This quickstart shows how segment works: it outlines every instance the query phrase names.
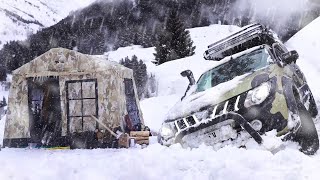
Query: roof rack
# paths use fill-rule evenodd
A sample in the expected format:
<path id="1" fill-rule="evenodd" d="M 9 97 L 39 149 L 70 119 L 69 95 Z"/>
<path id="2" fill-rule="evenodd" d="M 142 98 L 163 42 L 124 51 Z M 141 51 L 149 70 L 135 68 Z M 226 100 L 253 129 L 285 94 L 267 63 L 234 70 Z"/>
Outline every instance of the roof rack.
<path id="1" fill-rule="evenodd" d="M 261 24 L 253 24 L 244 27 L 239 31 L 208 46 L 208 48 L 204 54 L 204 58 L 207 60 L 220 60 L 227 56 L 234 54 L 258 45 L 273 43 L 275 41 L 271 32 Z"/>

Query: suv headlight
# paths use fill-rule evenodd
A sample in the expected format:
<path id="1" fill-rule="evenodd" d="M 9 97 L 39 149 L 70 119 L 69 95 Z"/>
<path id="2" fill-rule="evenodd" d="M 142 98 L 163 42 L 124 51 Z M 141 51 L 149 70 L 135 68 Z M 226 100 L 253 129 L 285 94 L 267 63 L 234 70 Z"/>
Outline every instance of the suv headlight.
<path id="1" fill-rule="evenodd" d="M 259 86 L 255 88 L 254 89 L 249 91 L 245 100 L 244 105 L 247 108 L 251 106 L 261 104 L 269 95 L 271 91 L 271 83 L 269 82 L 264 82 Z"/>
<path id="2" fill-rule="evenodd" d="M 162 137 L 166 139 L 174 136 L 176 132 L 175 131 L 173 127 L 171 126 L 175 124 L 171 123 L 163 123 L 161 129 L 160 127 L 160 132 L 159 132 Z"/>

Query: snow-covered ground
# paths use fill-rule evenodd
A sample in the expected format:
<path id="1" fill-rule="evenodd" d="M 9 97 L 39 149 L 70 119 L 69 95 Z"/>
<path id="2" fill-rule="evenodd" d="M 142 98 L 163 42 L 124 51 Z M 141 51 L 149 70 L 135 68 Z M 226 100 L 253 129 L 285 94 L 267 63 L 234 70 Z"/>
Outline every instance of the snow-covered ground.
<path id="1" fill-rule="evenodd" d="M 0 152 L 0 179 L 30 179 L 34 180 L 41 179 L 218 179 L 269 179 L 286 179 L 293 180 L 312 179 L 317 180 L 320 176 L 320 153 L 313 156 L 307 156 L 297 150 L 297 146 L 290 142 L 286 149 L 274 154 L 257 145 L 253 140 L 248 142 L 247 150 L 229 146 L 215 151 L 213 147 L 205 146 L 194 149 L 184 149 L 179 144 L 167 148 L 154 142 L 146 148 L 118 149 L 74 150 L 5 149 Z M 179 99 L 183 95 L 188 83 L 187 79 L 180 77 L 180 71 L 191 68 L 196 78 L 203 72 L 218 63 L 203 60 L 202 55 L 207 45 L 239 28 L 230 26 L 213 25 L 209 27 L 197 28 L 189 30 L 197 48 L 194 56 L 166 63 L 156 67 L 150 62 L 154 59 L 152 53 L 155 51 L 151 48 L 144 49 L 137 46 L 122 48 L 116 51 L 107 53 L 109 59 L 117 61 L 126 56 L 130 56 L 134 54 L 147 63 L 148 70 L 155 74 L 159 84 L 158 97 L 146 99 L 140 103 L 144 114 L 145 123 L 157 132 L 166 113 Z M 298 62 L 308 79 L 310 86 L 318 101 L 320 100 L 320 91 L 317 78 L 320 74 L 317 57 L 320 50 L 320 38 L 314 38 L 311 34 L 316 35 L 320 25 L 320 19 L 317 19 L 290 40 L 287 44 L 292 48 L 297 49 L 301 56 Z M 279 141 L 268 140 L 268 146 Z M 0 126 L 4 123 L 1 119 Z M 308 63 L 316 63 L 312 66 Z"/>
<path id="2" fill-rule="evenodd" d="M 41 28 L 50 26 L 57 23 L 62 19 L 66 17 L 70 12 L 87 6 L 96 0 L 0 0 L 0 50 L 6 42 L 14 40 L 25 40 L 27 36 L 36 32 Z"/>
<path id="3" fill-rule="evenodd" d="M 231 180 L 235 179 L 242 180 L 256 180 L 260 179 L 271 180 L 298 180 L 311 179 L 315 180 L 319 179 L 320 156 L 310 157 L 303 154 L 296 150 L 292 149 L 285 150 L 273 155 L 268 151 L 253 149 L 248 150 L 231 147 L 226 147 L 215 152 L 211 147 L 203 146 L 197 149 L 183 149 L 178 144 L 169 148 L 157 144 L 153 144 L 144 149 L 137 148 L 133 149 L 107 149 L 85 150 L 57 150 L 53 151 L 47 150 L 4 149 L 0 153 L 0 180 L 57 180 L 91 180 L 95 179 L 108 180 L 137 179 L 141 180 L 174 179 L 192 179 Z"/>

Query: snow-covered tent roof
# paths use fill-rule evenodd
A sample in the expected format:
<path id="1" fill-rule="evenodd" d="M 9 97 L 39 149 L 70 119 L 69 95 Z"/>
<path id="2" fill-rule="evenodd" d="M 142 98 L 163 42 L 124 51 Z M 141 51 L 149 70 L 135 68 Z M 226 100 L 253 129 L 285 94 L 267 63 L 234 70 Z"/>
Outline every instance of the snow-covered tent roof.
<path id="1" fill-rule="evenodd" d="M 131 70 L 117 63 L 112 61 L 108 61 L 106 56 L 100 55 L 102 56 L 95 56 L 83 54 L 78 52 L 62 48 L 54 48 L 41 55 L 30 62 L 17 69 L 13 72 L 14 76 L 16 74 L 23 75 L 28 77 L 41 76 L 53 76 L 62 75 L 66 74 L 67 75 L 71 73 L 80 74 L 83 72 L 92 72 L 116 70 L 115 72 L 124 71 L 131 71 Z"/>

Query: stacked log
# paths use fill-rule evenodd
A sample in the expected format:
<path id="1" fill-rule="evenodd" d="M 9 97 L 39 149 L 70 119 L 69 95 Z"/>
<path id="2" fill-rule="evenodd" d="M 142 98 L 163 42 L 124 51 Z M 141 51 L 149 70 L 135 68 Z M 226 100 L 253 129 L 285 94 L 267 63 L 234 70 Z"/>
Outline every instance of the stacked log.
<path id="1" fill-rule="evenodd" d="M 131 131 L 130 134 L 130 138 L 133 138 L 135 141 L 135 143 L 140 145 L 144 144 L 149 145 L 149 136 L 150 132 L 148 131 Z"/>
<path id="2" fill-rule="evenodd" d="M 129 148 L 130 144 L 130 139 L 134 139 L 134 142 L 137 144 L 143 145 L 144 144 L 149 145 L 149 139 L 150 131 L 130 131 L 130 136 L 126 133 L 118 133 L 117 131 L 117 134 L 112 131 L 112 129 L 111 129 L 101 121 L 94 116 L 92 114 L 91 117 L 101 125 L 113 136 L 118 139 L 118 143 L 119 147 L 128 148 Z M 97 135 L 97 139 L 99 139 L 103 137 L 103 134 L 98 134 L 99 130 L 96 131 Z"/>

